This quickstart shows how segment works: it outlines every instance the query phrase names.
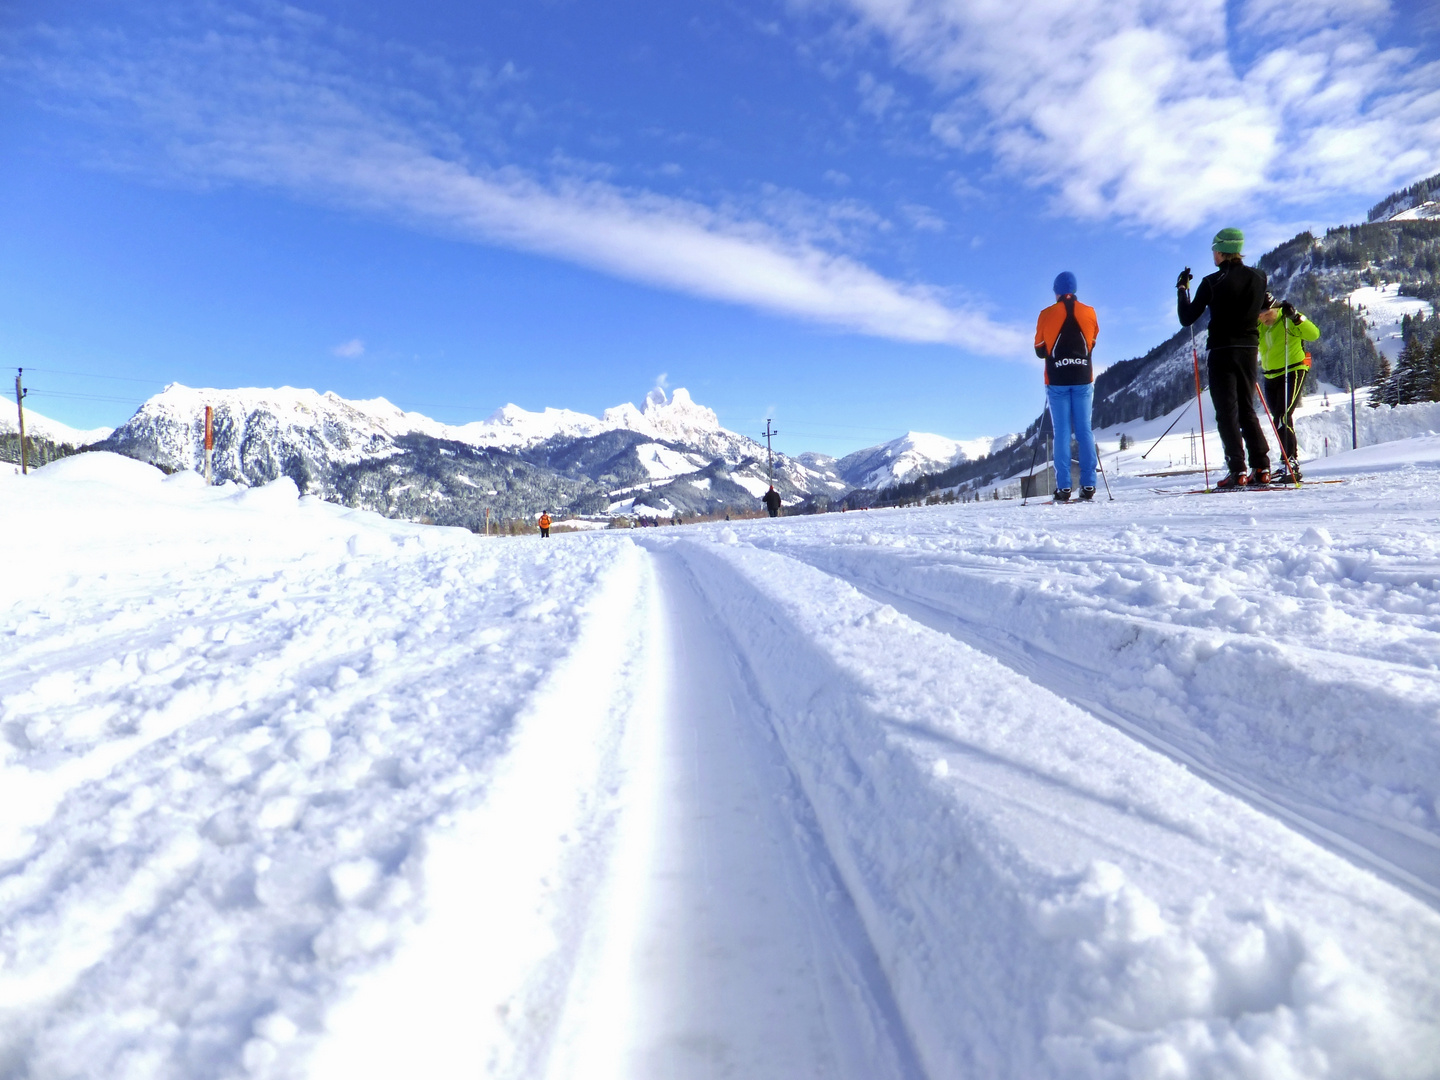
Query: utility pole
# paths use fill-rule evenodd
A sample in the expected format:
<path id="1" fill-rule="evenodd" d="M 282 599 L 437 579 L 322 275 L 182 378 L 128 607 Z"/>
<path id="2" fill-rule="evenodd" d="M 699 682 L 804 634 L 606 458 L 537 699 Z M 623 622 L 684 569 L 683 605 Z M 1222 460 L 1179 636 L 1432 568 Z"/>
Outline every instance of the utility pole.
<path id="1" fill-rule="evenodd" d="M 1351 310 L 1351 297 L 1347 294 L 1347 311 L 1349 326 L 1349 353 L 1350 383 L 1352 414 L 1352 449 L 1358 449 L 1358 425 L 1356 407 L 1356 396 L 1354 354 L 1355 343 L 1354 326 L 1354 316 Z"/>
<path id="2" fill-rule="evenodd" d="M 767 428 L 764 434 L 767 440 L 767 464 L 768 468 L 770 485 L 773 487 L 774 478 L 773 467 L 773 452 L 771 446 L 771 437 L 779 434 L 778 430 L 772 429 L 771 423 L 771 419 L 767 418 Z"/>
<path id="3" fill-rule="evenodd" d="M 213 407 L 206 404 L 205 409 L 204 440 L 205 456 L 205 477 L 207 485 L 213 483 Z"/>
<path id="4" fill-rule="evenodd" d="M 28 392 L 22 387 L 23 368 L 17 368 L 17 374 L 15 382 L 15 390 L 18 418 L 19 452 L 22 474 L 28 474 L 28 468 L 26 450 L 26 439 L 23 401 Z"/>

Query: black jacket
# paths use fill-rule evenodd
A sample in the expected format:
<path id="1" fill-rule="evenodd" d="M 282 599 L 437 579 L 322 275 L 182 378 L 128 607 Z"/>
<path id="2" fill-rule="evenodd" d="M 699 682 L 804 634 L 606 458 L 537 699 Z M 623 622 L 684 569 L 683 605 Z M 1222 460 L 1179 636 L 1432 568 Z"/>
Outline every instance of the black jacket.
<path id="1" fill-rule="evenodd" d="M 1178 289 L 1177 306 L 1181 326 L 1191 326 L 1208 307 L 1211 314 L 1207 342 L 1208 349 L 1239 347 L 1244 348 L 1259 348 L 1258 315 L 1263 308 L 1267 289 L 1267 279 L 1262 271 L 1245 265 L 1237 260 L 1226 260 L 1215 272 L 1202 279 L 1193 301 L 1189 299 L 1188 290 Z"/>

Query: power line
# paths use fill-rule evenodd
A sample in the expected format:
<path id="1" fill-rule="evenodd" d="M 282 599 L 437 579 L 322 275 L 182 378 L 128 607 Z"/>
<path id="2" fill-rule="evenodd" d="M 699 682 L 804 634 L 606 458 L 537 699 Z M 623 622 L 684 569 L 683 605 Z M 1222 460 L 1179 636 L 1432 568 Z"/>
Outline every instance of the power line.
<path id="1" fill-rule="evenodd" d="M 53 391 L 38 389 L 31 389 L 30 393 L 45 397 L 78 400 L 137 405 L 143 404 L 146 399 L 116 397 L 112 396 L 89 395 L 63 391 Z"/>
<path id="2" fill-rule="evenodd" d="M 152 378 L 142 379 L 138 378 L 58 370 L 60 369 L 38 368 L 31 367 L 30 371 L 69 376 L 141 383 L 153 385 L 160 383 L 160 379 Z"/>

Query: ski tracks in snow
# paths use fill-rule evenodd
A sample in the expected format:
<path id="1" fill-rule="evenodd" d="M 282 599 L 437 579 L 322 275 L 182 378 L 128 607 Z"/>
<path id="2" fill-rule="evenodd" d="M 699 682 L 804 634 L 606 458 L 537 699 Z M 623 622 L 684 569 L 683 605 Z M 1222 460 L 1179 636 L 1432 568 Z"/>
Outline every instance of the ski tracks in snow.
<path id="1" fill-rule="evenodd" d="M 1155 624 L 1113 627 L 1091 608 L 1066 623 L 1022 561 L 988 556 L 986 575 L 960 573 L 961 553 L 931 550 L 930 572 L 903 564 L 904 539 L 832 519 L 527 543 L 482 543 L 463 533 L 399 525 L 296 498 L 293 488 L 191 490 L 130 462 L 95 455 L 50 466 L 28 491 L 59 555 L 16 591 L 4 623 L 14 645 L 0 671 L 7 835 L 0 861 L 0 1078 L 16 1080 L 93 1076 L 330 1078 L 406 1074 L 531 1078 L 768 1077 L 1434 1077 L 1440 1056 L 1440 914 L 1060 696 L 1055 650 L 1007 654 L 1025 617 L 1095 648 L 1146 656 L 1115 710 L 1150 701 L 1168 733 L 1219 714 L 1205 744 L 1222 770 L 1271 753 L 1222 677 L 1257 650 L 1207 638 L 1197 655 L 1166 654 Z M 1387 640 L 1424 659 L 1430 585 L 1400 566 L 1325 551 L 1318 539 L 1272 557 L 1275 574 L 1319 634 L 1336 618 L 1298 603 L 1318 589 L 1375 651 Z M 1260 618 L 1238 575 L 1207 596 L 1121 536 L 1095 592 L 1107 602 L 1169 602 L 1203 630 Z M 1414 765 L 1383 743 L 1350 770 L 1401 796 Z M 122 574 L 94 525 L 152 537 Z M 1350 782 L 1317 746 L 1314 783 L 1340 806 Z M 1382 579 L 1399 593 L 1371 620 L 1345 597 Z M 1399 798 L 1385 812 L 1423 830 L 1426 810 Z M 1384 699 L 1424 711 L 1425 690 Z M 1034 564 L 1066 555 L 1038 537 Z M 82 507 L 65 487 L 93 482 Z M 1263 769 L 1238 774 L 1273 792 Z"/>

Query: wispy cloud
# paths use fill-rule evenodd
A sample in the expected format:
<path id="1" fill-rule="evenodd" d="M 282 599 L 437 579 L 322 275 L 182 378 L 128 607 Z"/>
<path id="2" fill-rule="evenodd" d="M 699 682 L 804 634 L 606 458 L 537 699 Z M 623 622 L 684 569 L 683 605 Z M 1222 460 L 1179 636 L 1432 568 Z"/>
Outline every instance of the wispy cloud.
<path id="1" fill-rule="evenodd" d="M 939 289 L 890 278 L 825 241 L 855 212 L 842 204 L 818 226 L 812 214 L 770 207 L 764 219 L 629 187 L 553 162 L 547 171 L 473 161 L 472 150 L 411 87 L 387 100 L 346 73 L 342 63 L 307 41 L 288 49 L 284 37 L 242 24 L 141 42 L 103 34 L 81 41 L 57 38 L 30 65 L 27 82 L 145 148 L 131 159 L 136 168 L 156 168 L 193 181 L 242 183 L 282 190 L 301 198 L 346 206 L 483 243 L 542 253 L 645 284 L 899 341 L 947 344 L 994 356 L 1024 352 L 1024 333 Z"/>
<path id="2" fill-rule="evenodd" d="M 1380 192 L 1440 168 L 1440 65 L 1420 62 L 1414 50 L 1376 44 L 1390 14 L 1388 0 L 1249 0 L 1238 5 L 1211 3 L 1160 5 L 1130 0 L 1006 0 L 1005 4 L 952 0 L 816 0 L 844 11 L 858 28 L 879 36 L 899 66 L 928 80 L 948 103 L 935 114 L 930 130 L 960 152 L 992 151 L 1009 173 L 1054 191 L 1056 209 L 1081 218 L 1115 218 L 1165 230 L 1184 231 L 1215 218 L 1250 211 L 1262 201 L 1302 205 L 1339 194 Z"/>
<path id="3" fill-rule="evenodd" d="M 331 349 L 332 354 L 338 357 L 351 359 L 361 357 L 365 352 L 365 346 L 363 340 L 359 338 L 354 338 L 335 346 Z"/>

